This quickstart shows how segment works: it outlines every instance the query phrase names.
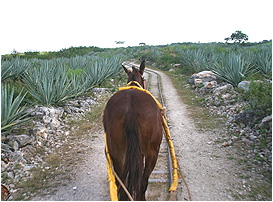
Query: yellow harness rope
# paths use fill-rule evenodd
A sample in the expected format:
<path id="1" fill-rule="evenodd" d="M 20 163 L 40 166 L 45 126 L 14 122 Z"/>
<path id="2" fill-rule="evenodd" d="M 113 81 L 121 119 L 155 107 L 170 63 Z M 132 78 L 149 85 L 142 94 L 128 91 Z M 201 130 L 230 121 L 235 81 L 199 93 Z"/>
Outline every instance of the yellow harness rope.
<path id="1" fill-rule="evenodd" d="M 169 148 L 171 156 L 173 171 L 173 181 L 170 187 L 169 192 L 173 192 L 176 191 L 178 184 L 178 178 L 179 180 L 178 171 L 177 161 L 176 159 L 174 147 L 171 138 L 169 129 L 164 115 L 162 114 L 163 123 L 163 127 L 165 132 L 165 136 L 168 143 Z M 115 182 L 115 178 L 112 171 L 110 166 L 107 161 L 108 180 L 109 182 L 110 196 L 112 201 L 118 201 L 117 192 L 117 187 Z M 142 87 L 139 83 L 135 81 L 132 81 L 128 83 L 126 87 L 123 87 L 119 88 L 119 91 L 124 90 L 132 89 L 136 89 L 144 92 L 148 94 L 154 99 L 158 106 L 160 110 L 162 110 L 162 106 L 154 97 L 150 92 L 142 88 Z M 112 161 L 110 156 L 109 153 L 107 145 L 107 141 L 106 132 L 105 134 L 105 146 L 107 158 L 108 158 L 111 165 L 112 167 Z M 129 86 L 133 83 L 137 85 L 138 86 Z"/>

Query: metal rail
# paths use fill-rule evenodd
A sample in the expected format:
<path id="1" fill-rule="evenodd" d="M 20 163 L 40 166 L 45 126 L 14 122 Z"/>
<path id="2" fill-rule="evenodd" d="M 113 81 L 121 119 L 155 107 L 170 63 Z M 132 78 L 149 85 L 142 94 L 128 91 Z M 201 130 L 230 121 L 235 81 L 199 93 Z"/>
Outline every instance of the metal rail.
<path id="1" fill-rule="evenodd" d="M 167 141 L 166 144 L 168 152 L 168 161 L 167 159 L 168 163 L 169 179 L 169 184 L 171 187 L 173 177 L 172 172 L 172 164 L 170 152 L 169 147 Z M 160 77 L 158 73 L 149 69 L 150 70 L 146 69 L 145 71 L 147 72 L 151 72 L 155 74 L 156 74 L 157 78 L 158 88 L 161 101 L 162 106 L 165 107 L 165 106 L 162 94 L 161 88 L 161 84 Z"/>

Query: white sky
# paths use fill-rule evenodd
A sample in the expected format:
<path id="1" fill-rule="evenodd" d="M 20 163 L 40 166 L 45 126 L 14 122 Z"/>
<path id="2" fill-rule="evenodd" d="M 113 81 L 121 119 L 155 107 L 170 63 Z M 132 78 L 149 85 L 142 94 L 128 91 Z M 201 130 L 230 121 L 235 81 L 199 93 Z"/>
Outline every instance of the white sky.
<path id="1" fill-rule="evenodd" d="M 81 46 L 116 47 L 115 41 L 125 41 L 124 46 L 133 46 L 143 42 L 149 45 L 159 45 L 180 42 L 224 42 L 224 38 L 228 37 L 237 30 L 239 30 L 248 35 L 250 42 L 258 42 L 265 39 L 269 40 L 272 39 L 272 0 L 164 0 L 73 0 L 0 0 L 0 19 L 1 23 L 0 40 L 0 54 L 12 53 L 13 49 L 20 52 L 31 51 L 55 51 L 65 48 Z"/>

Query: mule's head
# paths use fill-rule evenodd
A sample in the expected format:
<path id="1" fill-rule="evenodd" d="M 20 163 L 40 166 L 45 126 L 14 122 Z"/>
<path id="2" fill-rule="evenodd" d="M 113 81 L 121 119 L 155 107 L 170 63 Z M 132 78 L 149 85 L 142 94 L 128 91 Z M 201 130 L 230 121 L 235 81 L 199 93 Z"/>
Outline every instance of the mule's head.
<path id="1" fill-rule="evenodd" d="M 145 60 L 143 60 L 140 66 L 139 70 L 135 67 L 133 65 L 132 70 L 133 71 L 128 70 L 125 66 L 122 65 L 122 66 L 124 70 L 128 76 L 127 84 L 128 83 L 131 81 L 137 81 L 145 90 L 147 87 L 146 82 L 143 77 L 144 70 L 145 68 Z M 134 85 L 136 84 L 131 84 Z"/>

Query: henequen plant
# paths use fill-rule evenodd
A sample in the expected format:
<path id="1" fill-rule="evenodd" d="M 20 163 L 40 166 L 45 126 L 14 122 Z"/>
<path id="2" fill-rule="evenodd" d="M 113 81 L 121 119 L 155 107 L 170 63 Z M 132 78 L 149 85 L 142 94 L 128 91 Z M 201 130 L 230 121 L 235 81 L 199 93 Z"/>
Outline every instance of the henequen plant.
<path id="1" fill-rule="evenodd" d="M 263 51 L 256 54 L 255 62 L 256 68 L 261 74 L 268 78 L 271 78 L 272 76 L 272 51 L 270 48 L 270 51 Z"/>
<path id="2" fill-rule="evenodd" d="M 232 52 L 227 55 L 223 53 L 219 62 L 218 62 L 213 66 L 208 69 L 212 71 L 218 78 L 223 80 L 231 84 L 235 87 L 243 80 L 248 76 L 255 72 L 253 70 L 253 65 L 250 63 L 245 61 L 241 54 L 237 54 L 233 52 Z"/>
<path id="3" fill-rule="evenodd" d="M 39 67 L 34 68 L 28 71 L 27 72 L 24 78 L 26 84 L 29 92 L 34 99 L 36 104 L 40 104 L 45 106 L 56 105 L 68 98 L 73 97 L 70 90 L 71 82 L 68 78 L 65 68 L 58 66 L 58 67 L 50 65 L 47 61 Z"/>
<path id="4" fill-rule="evenodd" d="M 81 95 L 85 93 L 95 86 L 101 84 L 103 81 L 111 76 L 115 76 L 122 70 L 121 65 L 124 58 L 122 56 L 108 57 L 102 58 L 87 56 L 82 57 L 77 57 L 70 59 L 55 59 L 53 60 L 40 62 L 36 67 L 28 69 L 24 77 L 24 81 L 30 94 L 34 98 L 34 103 L 46 106 L 54 105 L 58 105 L 67 99 Z"/>
<path id="5" fill-rule="evenodd" d="M 25 111 L 30 108 L 27 105 L 21 106 L 23 100 L 26 95 L 26 93 L 22 96 L 23 88 L 21 91 L 15 98 L 14 95 L 14 87 L 11 89 L 9 85 L 10 84 L 6 85 L 1 84 L 1 133 L 4 134 L 9 133 L 13 126 L 17 125 L 17 126 L 30 120 L 32 118 L 27 116 L 30 114 L 34 111 L 32 111 L 25 113 Z"/>
<path id="6" fill-rule="evenodd" d="M 4 61 L 3 59 L 1 62 L 1 78 L 2 82 L 9 78 L 10 78 L 15 81 L 21 79 L 26 71 L 30 66 L 30 62 L 29 61 L 25 59 L 21 59 L 20 57 L 15 57 L 17 58 L 12 58 Z"/>

